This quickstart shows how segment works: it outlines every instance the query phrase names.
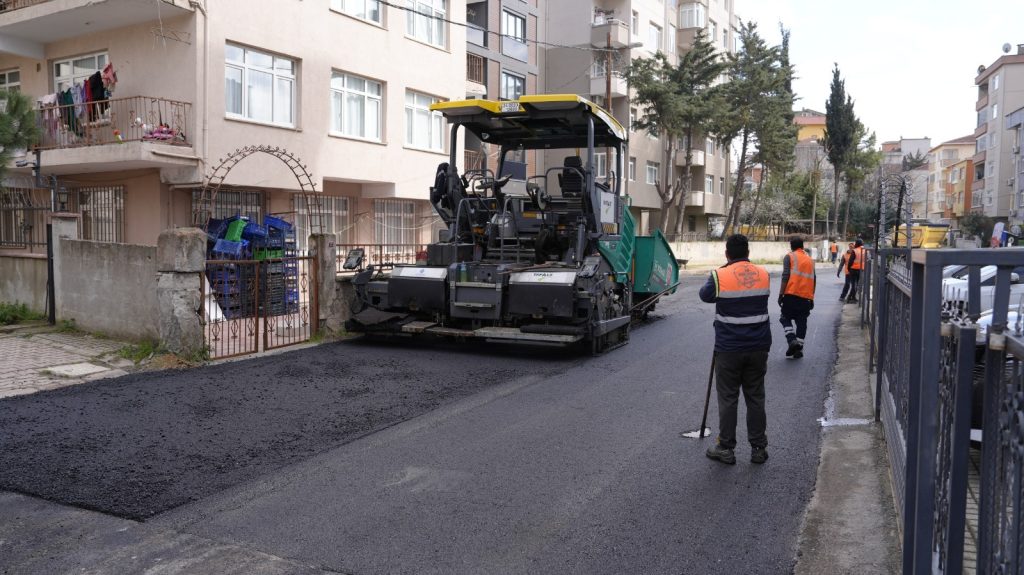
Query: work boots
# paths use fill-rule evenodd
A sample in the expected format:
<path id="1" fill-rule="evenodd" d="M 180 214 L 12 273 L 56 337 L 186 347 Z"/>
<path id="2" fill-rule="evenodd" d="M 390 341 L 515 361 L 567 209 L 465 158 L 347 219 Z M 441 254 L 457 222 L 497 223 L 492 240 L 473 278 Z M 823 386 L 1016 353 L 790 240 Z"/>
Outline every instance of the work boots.
<path id="1" fill-rule="evenodd" d="M 732 465 L 736 463 L 736 457 L 733 449 L 724 448 L 717 442 L 705 452 L 708 458 L 716 460 L 726 464 Z"/>

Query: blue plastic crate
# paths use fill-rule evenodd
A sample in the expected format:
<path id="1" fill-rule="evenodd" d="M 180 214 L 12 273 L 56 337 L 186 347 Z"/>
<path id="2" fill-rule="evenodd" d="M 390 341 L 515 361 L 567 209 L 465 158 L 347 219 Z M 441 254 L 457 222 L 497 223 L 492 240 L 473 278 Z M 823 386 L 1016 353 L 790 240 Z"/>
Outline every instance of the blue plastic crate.
<path id="1" fill-rule="evenodd" d="M 222 239 L 218 239 L 212 251 L 213 254 L 237 258 L 239 258 L 244 254 L 249 242 L 245 240 L 237 242 Z"/>
<path id="2" fill-rule="evenodd" d="M 254 222 L 249 222 L 242 231 L 242 238 L 252 241 L 265 239 L 268 235 L 268 229 Z"/>
<path id="3" fill-rule="evenodd" d="M 214 241 L 222 238 L 227 229 L 227 227 L 230 222 L 229 220 L 225 220 L 213 218 L 210 218 L 206 228 L 208 234 Z"/>
<path id="4" fill-rule="evenodd" d="M 264 226 L 286 232 L 290 232 L 293 228 L 292 224 L 282 219 L 269 215 L 264 215 Z"/>

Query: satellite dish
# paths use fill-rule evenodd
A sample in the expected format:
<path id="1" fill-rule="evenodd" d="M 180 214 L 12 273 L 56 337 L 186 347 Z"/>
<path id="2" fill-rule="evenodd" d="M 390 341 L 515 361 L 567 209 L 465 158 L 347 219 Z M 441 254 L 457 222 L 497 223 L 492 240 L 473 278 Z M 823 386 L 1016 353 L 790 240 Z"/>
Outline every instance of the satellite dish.
<path id="1" fill-rule="evenodd" d="M 1008 54 L 1010 52 L 1011 48 L 1011 44 L 1009 43 L 1004 43 L 1002 46 L 1002 50 L 1004 54 Z"/>

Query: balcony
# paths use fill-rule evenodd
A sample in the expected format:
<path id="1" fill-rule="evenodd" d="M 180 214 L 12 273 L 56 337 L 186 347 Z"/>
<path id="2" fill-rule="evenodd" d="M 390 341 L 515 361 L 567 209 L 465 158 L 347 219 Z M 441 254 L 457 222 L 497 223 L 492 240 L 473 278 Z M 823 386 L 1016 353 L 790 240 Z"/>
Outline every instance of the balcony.
<path id="1" fill-rule="evenodd" d="M 47 151 L 45 162 L 50 172 L 59 173 L 89 164 L 89 170 L 195 166 L 192 148 L 193 126 L 191 103 L 152 97 L 138 96 L 72 105 L 46 107 L 35 112 L 41 138 L 35 149 Z"/>
<path id="2" fill-rule="evenodd" d="M 468 24 L 466 28 L 466 34 L 468 43 L 483 47 L 487 47 L 487 31 L 471 24 Z"/>
<path id="3" fill-rule="evenodd" d="M 606 96 L 608 92 L 609 84 L 603 69 L 592 70 L 590 85 L 590 95 Z M 628 85 L 626 81 L 619 72 L 613 72 L 611 77 L 610 84 L 611 97 L 622 97 L 628 95 Z"/>
<path id="4" fill-rule="evenodd" d="M 989 98 L 987 94 L 984 95 L 979 97 L 979 98 L 976 102 L 976 111 L 979 111 L 988 106 Z"/>
<path id="5" fill-rule="evenodd" d="M 486 97 L 487 90 L 486 65 L 487 59 L 477 54 L 467 53 L 467 86 L 466 91 L 467 95 L 477 96 Z"/>
<path id="6" fill-rule="evenodd" d="M 611 19 L 601 22 L 596 22 L 592 25 L 591 34 L 591 45 L 597 47 L 606 47 L 610 46 L 615 49 L 625 48 L 630 44 L 631 34 L 628 23 L 615 19 Z"/>
<path id="7" fill-rule="evenodd" d="M 692 167 L 700 167 L 705 166 L 705 151 L 703 150 L 693 149 L 691 152 L 692 155 L 691 162 Z M 676 151 L 676 157 L 675 161 L 677 166 L 686 166 L 686 149 L 680 149 Z"/>
<path id="8" fill-rule="evenodd" d="M 526 43 L 516 39 L 506 36 L 502 36 L 501 43 L 501 53 L 504 55 L 522 62 L 528 62 L 529 58 L 529 51 Z"/>
<path id="9" fill-rule="evenodd" d="M 45 59 L 44 46 L 50 43 L 89 34 L 94 34 L 128 26 L 157 20 L 156 6 L 150 2 L 139 2 L 135 0 L 0 0 L 4 8 L 0 10 L 0 52 L 40 60 Z M 159 5 L 161 18 L 169 18 L 193 11 L 188 0 L 161 0 Z"/>

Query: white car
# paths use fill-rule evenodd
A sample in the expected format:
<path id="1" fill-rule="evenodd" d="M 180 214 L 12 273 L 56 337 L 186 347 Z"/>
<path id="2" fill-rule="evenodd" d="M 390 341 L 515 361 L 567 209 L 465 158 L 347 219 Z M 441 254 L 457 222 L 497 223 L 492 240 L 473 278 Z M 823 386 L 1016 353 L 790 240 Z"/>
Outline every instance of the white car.
<path id="1" fill-rule="evenodd" d="M 967 267 L 952 276 L 942 280 L 943 290 L 943 300 L 966 306 L 968 295 L 968 288 Z M 993 307 L 997 266 L 983 266 L 980 271 L 980 301 L 979 310 L 989 310 Z M 1019 273 L 1011 272 L 1010 299 L 1011 308 L 1015 308 L 1017 304 L 1024 295 L 1024 283 L 1021 283 Z M 956 276 L 962 274 L 962 278 Z"/>

